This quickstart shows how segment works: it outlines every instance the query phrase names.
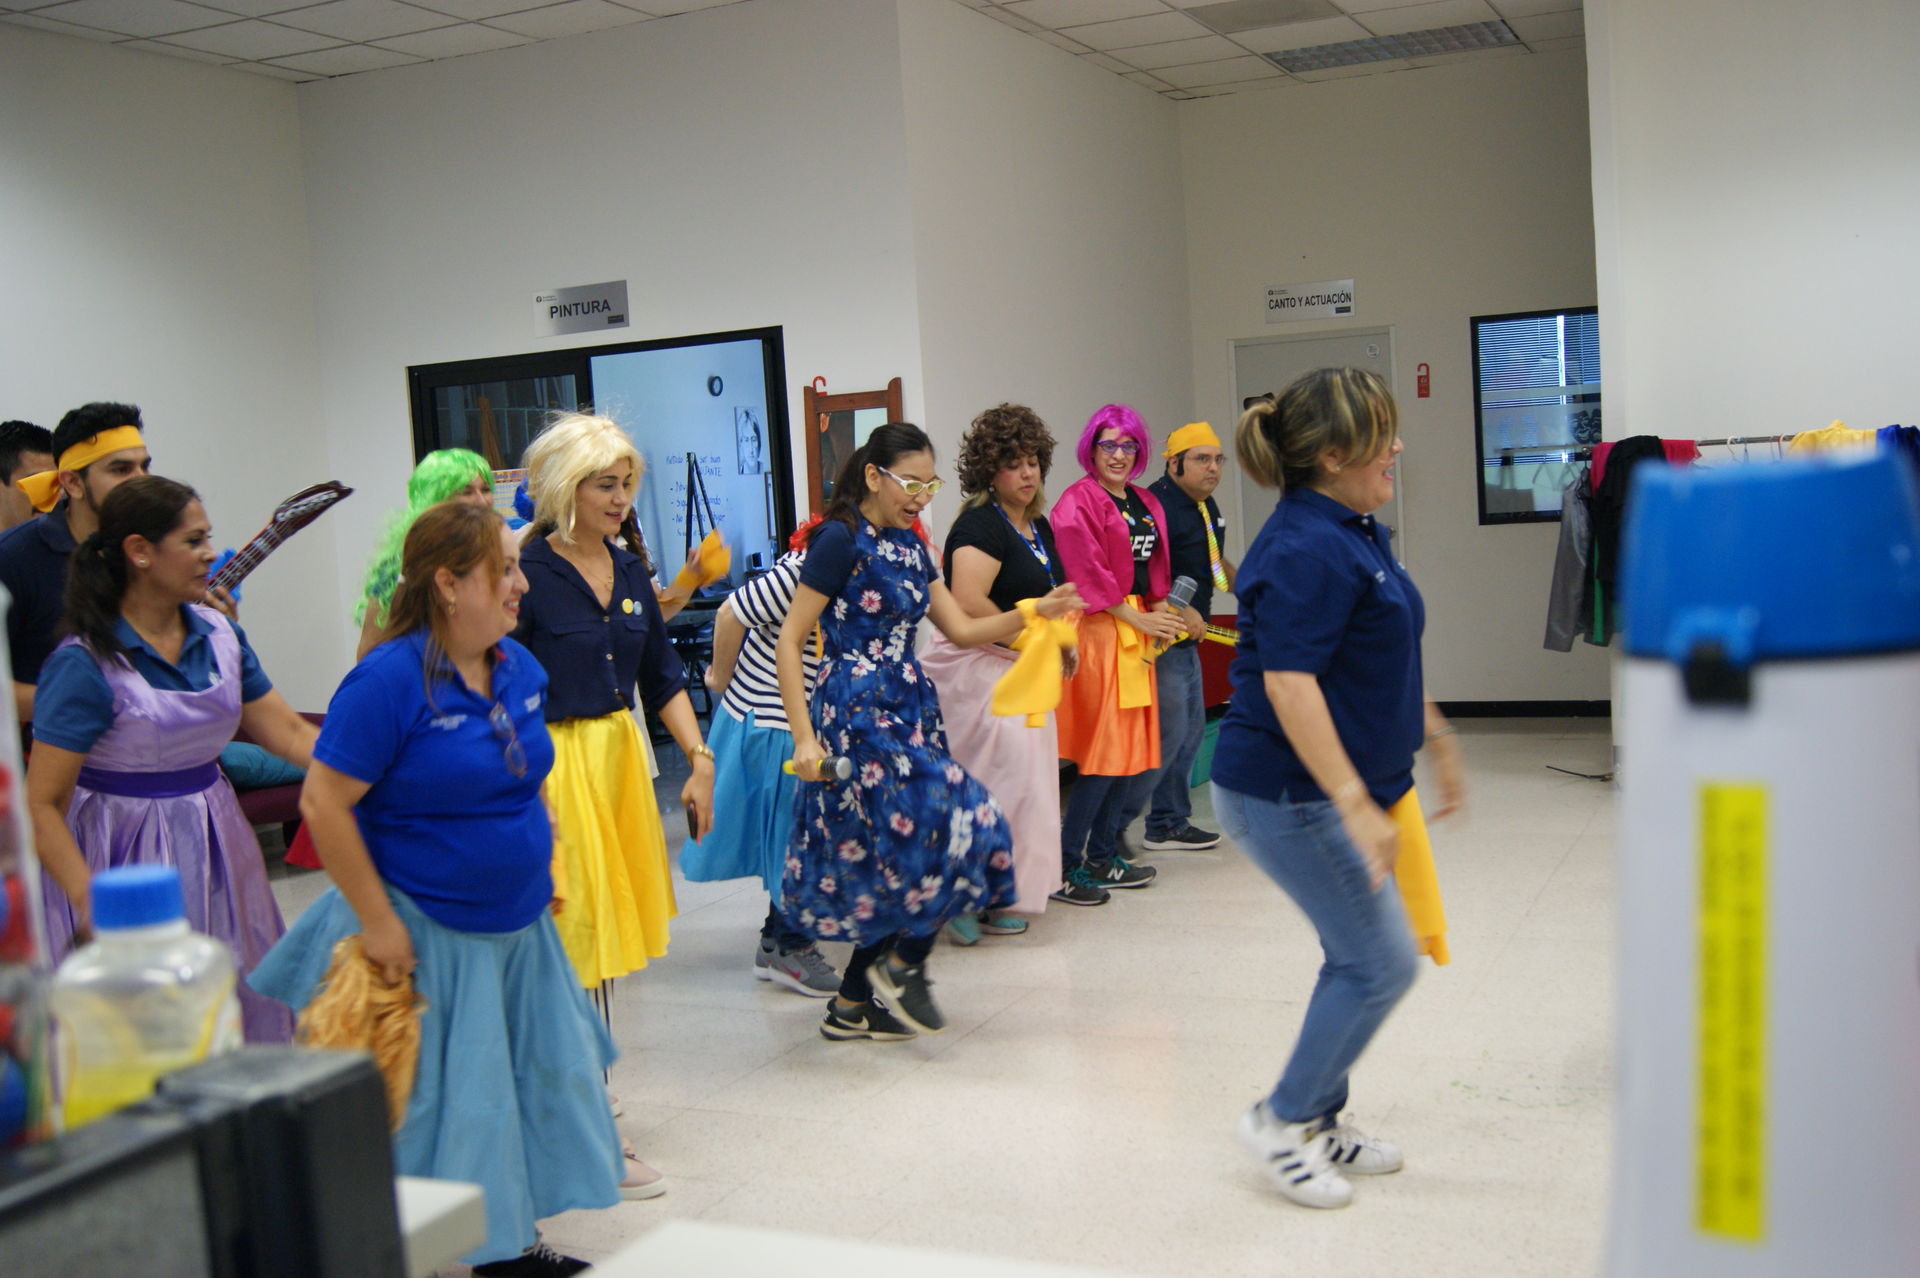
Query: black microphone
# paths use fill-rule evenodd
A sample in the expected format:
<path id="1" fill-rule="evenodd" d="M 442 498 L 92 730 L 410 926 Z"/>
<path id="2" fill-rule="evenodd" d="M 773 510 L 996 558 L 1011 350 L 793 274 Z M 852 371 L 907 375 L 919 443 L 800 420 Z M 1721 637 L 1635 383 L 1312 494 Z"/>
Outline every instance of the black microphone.
<path id="1" fill-rule="evenodd" d="M 1176 612 L 1191 606 L 1192 600 L 1198 589 L 1198 584 L 1194 577 L 1183 575 L 1174 579 L 1164 601 Z M 1163 652 L 1180 640 L 1170 641 L 1157 641 L 1154 646 L 1156 653 Z"/>

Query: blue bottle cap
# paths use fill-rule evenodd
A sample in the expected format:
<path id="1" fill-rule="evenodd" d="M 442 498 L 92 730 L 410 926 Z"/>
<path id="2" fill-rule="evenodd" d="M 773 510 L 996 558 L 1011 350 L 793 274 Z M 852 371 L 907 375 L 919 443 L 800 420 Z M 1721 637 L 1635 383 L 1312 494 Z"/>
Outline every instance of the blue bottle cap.
<path id="1" fill-rule="evenodd" d="M 1684 663 L 1705 644 L 1736 669 L 1764 660 L 1829 658 L 1920 649 L 1920 495 L 1912 467 L 1891 453 L 1858 460 L 1785 461 L 1708 470 L 1646 465 L 1636 470 L 1623 537 L 1620 604 L 1629 654 Z"/>
<path id="2" fill-rule="evenodd" d="M 144 865 L 102 871 L 93 877 L 91 887 L 93 923 L 97 931 L 142 927 L 184 918 L 184 906 L 179 874 L 175 867 L 162 865 Z"/>

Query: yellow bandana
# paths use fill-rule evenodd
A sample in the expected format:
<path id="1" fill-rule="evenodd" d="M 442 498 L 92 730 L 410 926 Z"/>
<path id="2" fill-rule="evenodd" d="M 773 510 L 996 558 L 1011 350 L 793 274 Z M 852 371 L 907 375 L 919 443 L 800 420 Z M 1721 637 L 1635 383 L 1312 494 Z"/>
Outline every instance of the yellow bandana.
<path id="1" fill-rule="evenodd" d="M 123 425 L 102 432 L 65 450 L 57 460 L 55 469 L 23 477 L 15 485 L 28 496 L 37 511 L 51 511 L 61 494 L 57 476 L 63 471 L 78 471 L 111 453 L 143 446 L 144 441 L 137 426 Z"/>
<path id="2" fill-rule="evenodd" d="M 1220 440 L 1208 422 L 1195 422 L 1184 425 L 1170 435 L 1163 457 L 1170 458 L 1197 446 L 1222 447 Z"/>

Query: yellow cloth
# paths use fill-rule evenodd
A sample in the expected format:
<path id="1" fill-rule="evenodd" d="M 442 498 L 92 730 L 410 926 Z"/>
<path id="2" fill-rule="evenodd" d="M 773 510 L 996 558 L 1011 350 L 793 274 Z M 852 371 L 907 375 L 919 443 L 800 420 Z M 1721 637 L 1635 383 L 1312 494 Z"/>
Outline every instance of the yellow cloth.
<path id="1" fill-rule="evenodd" d="M 677 912 L 660 813 L 634 716 L 622 709 L 594 719 L 571 719 L 548 725 L 556 756 L 545 787 L 557 820 L 555 835 L 555 880 L 565 903 L 555 919 L 556 929 L 583 986 L 588 988 L 639 969 L 667 952 L 670 921 Z"/>
<path id="2" fill-rule="evenodd" d="M 1025 628 L 1010 646 L 1022 654 L 994 686 L 990 707 L 993 715 L 1025 715 L 1027 728 L 1044 728 L 1048 714 L 1058 706 L 1062 693 L 1062 648 L 1075 644 L 1077 629 L 1071 621 L 1046 619 L 1037 612 L 1035 600 L 1025 599 L 1016 604 L 1025 620 Z"/>
<path id="3" fill-rule="evenodd" d="M 1399 851 L 1395 866 L 1395 878 L 1418 950 L 1431 957 L 1436 965 L 1446 965 L 1450 961 L 1443 904 L 1430 842 L 1416 790 L 1410 790 L 1388 812 L 1399 828 Z"/>
<path id="4" fill-rule="evenodd" d="M 1878 434 L 1871 430 L 1859 430 L 1847 427 L 1844 422 L 1836 419 L 1826 428 L 1797 434 L 1787 446 L 1789 453 L 1824 452 L 1875 446 Z"/>
<path id="5" fill-rule="evenodd" d="M 14 482 L 29 498 L 36 509 L 43 512 L 51 510 L 57 502 L 60 492 L 57 475 L 62 471 L 78 471 L 109 454 L 144 445 L 139 429 L 128 424 L 104 431 L 65 450 L 57 460 L 55 469 L 25 476 Z"/>
<path id="6" fill-rule="evenodd" d="M 391 1129 L 397 1132 L 404 1119 L 416 1075 L 420 1044 L 420 1016 L 427 1008 L 426 1000 L 417 994 L 410 976 L 390 986 L 363 951 L 359 934 L 345 937 L 335 945 L 321 988 L 297 1018 L 298 1042 L 307 1047 L 368 1051 L 380 1071 L 386 1091 Z"/>
<path id="7" fill-rule="evenodd" d="M 1145 633 L 1125 621 L 1116 618 L 1115 667 L 1119 709 L 1135 709 L 1151 705 L 1154 701 L 1154 687 L 1149 666 L 1159 654 L 1147 640 Z M 1146 605 L 1139 595 L 1128 595 L 1125 601 L 1137 610 L 1146 612 Z"/>
<path id="8" fill-rule="evenodd" d="M 1164 456 L 1170 458 L 1197 446 L 1222 447 L 1221 442 L 1209 423 L 1203 421 L 1186 424 L 1170 434 Z"/>
<path id="9" fill-rule="evenodd" d="M 690 598 L 695 590 L 727 575 L 730 568 L 730 550 L 716 527 L 706 535 L 696 549 L 696 555 L 674 578 L 669 588 L 670 593 L 679 598 Z"/>

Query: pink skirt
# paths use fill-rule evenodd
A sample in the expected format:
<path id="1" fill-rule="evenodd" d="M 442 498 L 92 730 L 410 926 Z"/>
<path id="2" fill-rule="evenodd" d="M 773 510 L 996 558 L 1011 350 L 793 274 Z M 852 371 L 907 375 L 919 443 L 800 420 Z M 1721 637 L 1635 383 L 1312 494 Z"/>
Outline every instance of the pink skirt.
<path id="1" fill-rule="evenodd" d="M 935 686 L 952 757 L 990 792 L 1004 813 L 1011 832 L 1017 899 L 1010 909 L 1021 914 L 1043 914 L 1049 896 L 1062 882 L 1061 825 L 1057 729 L 1051 713 L 1042 728 L 1027 728 L 1024 716 L 996 716 L 990 709 L 993 686 L 1011 667 L 1018 654 L 994 644 L 963 650 L 936 633 L 917 659 Z"/>

